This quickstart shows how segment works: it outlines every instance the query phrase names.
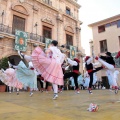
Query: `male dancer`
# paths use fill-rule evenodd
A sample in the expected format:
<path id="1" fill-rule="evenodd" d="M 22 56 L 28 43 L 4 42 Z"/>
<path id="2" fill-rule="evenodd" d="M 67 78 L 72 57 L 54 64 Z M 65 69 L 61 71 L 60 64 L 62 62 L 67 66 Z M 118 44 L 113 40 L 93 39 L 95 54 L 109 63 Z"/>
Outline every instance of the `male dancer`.
<path id="1" fill-rule="evenodd" d="M 115 94 L 119 93 L 118 92 L 118 88 L 116 80 L 114 78 L 115 64 L 115 62 L 110 52 L 106 52 L 105 54 L 107 54 L 105 56 L 99 55 L 99 58 L 97 58 L 100 63 L 104 65 L 107 69 L 107 72 L 108 70 L 110 77 L 111 75 L 112 83 L 114 85 L 112 85 L 115 89 Z"/>
<path id="2" fill-rule="evenodd" d="M 72 72 L 66 73 L 64 75 L 64 79 L 72 77 L 74 78 L 75 87 L 77 87 L 75 89 L 77 94 L 81 93 L 79 91 L 81 90 L 79 88 L 77 79 L 79 75 L 79 66 L 80 60 L 76 58 L 74 58 L 74 60 L 69 59 L 71 58 L 67 58 L 69 64 L 72 66 L 73 70 Z"/>
<path id="3" fill-rule="evenodd" d="M 93 57 L 87 56 L 86 55 L 85 62 L 85 66 L 88 73 L 90 77 L 89 87 L 88 90 L 90 94 L 92 94 L 91 87 L 92 89 L 93 79 L 93 74 L 98 71 L 104 68 L 103 66 L 101 67 L 95 68 L 94 70 L 94 67 L 92 63 Z M 97 58 L 96 57 L 96 59 L 97 59 Z"/>

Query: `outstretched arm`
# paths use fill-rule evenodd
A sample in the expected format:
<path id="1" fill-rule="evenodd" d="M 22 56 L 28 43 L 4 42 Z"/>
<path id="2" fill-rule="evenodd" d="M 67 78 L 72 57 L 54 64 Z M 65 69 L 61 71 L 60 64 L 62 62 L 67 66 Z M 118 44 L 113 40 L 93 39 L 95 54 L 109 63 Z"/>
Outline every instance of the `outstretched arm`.
<path id="1" fill-rule="evenodd" d="M 105 56 L 100 55 L 99 58 L 104 59 L 102 60 L 106 60 L 108 58 Z"/>
<path id="2" fill-rule="evenodd" d="M 89 58 L 86 62 L 88 66 L 91 62 L 92 62 L 93 58 L 92 56 L 91 58 Z"/>
<path id="3" fill-rule="evenodd" d="M 92 63 L 94 67 L 95 66 L 99 65 L 99 62 L 95 62 L 97 63 Z"/>
<path id="4" fill-rule="evenodd" d="M 67 58 L 69 64 L 73 66 L 77 66 L 79 64 L 77 62 L 72 60 L 69 58 Z"/>

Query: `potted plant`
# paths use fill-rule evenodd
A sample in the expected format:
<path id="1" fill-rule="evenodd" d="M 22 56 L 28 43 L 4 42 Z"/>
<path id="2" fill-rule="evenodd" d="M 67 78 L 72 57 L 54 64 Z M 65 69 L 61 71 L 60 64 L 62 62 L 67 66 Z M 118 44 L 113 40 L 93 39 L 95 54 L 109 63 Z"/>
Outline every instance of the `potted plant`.
<path id="1" fill-rule="evenodd" d="M 52 90 L 52 84 L 50 83 L 49 82 L 47 90 L 50 91 Z"/>
<path id="2" fill-rule="evenodd" d="M 0 82 L 0 92 L 5 92 L 6 88 L 6 86 L 1 80 Z"/>
<path id="3" fill-rule="evenodd" d="M 0 69 L 4 69 L 4 70 L 8 68 L 8 58 L 6 56 L 4 59 L 3 57 L 0 61 Z M 0 92 L 5 92 L 6 88 L 6 86 L 1 80 L 0 82 Z"/>

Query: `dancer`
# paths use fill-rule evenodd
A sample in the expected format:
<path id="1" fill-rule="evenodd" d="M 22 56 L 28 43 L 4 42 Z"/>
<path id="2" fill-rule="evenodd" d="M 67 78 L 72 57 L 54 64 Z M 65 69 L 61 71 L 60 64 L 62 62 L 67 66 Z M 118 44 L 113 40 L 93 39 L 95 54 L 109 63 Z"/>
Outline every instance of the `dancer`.
<path id="1" fill-rule="evenodd" d="M 3 82 L 8 86 L 9 86 L 9 93 L 11 93 L 11 89 L 12 87 L 17 89 L 17 95 L 19 95 L 19 89 L 22 89 L 23 85 L 21 82 L 19 82 L 16 76 L 16 70 L 13 69 L 13 68 L 9 68 L 4 71 L 3 69 L 1 73 L 0 71 L 0 77 Z"/>
<path id="2" fill-rule="evenodd" d="M 57 47 L 58 43 L 57 41 L 53 40 L 50 46 L 48 50 L 47 48 L 46 54 L 44 53 L 40 47 L 35 48 L 35 49 L 32 54 L 32 56 L 29 56 L 25 55 L 19 51 L 18 52 L 22 59 L 23 58 L 24 58 L 33 62 L 34 67 L 37 71 L 43 73 L 41 74 L 45 81 L 47 81 L 51 83 L 52 83 L 53 87 L 54 93 L 53 99 L 56 99 L 58 96 L 58 85 L 63 85 L 63 74 L 62 70 L 61 65 L 63 62 L 65 58 L 65 55 L 62 53 L 60 51 Z M 49 57 L 51 54 L 51 58 Z"/>
<path id="3" fill-rule="evenodd" d="M 11 67 L 15 68 L 16 70 L 16 76 L 21 83 L 26 86 L 30 88 L 30 96 L 34 95 L 33 94 L 33 92 L 31 91 L 39 89 L 37 87 L 37 73 L 34 69 L 32 63 L 33 62 L 30 62 L 28 63 L 29 67 L 27 68 L 23 61 L 20 61 L 18 65 L 19 66 L 15 66 L 10 63 L 9 63 Z"/>
<path id="4" fill-rule="evenodd" d="M 90 77 L 89 87 L 88 90 L 90 94 L 92 94 L 91 87 L 92 89 L 93 79 L 93 73 L 94 73 L 104 68 L 103 66 L 99 67 L 94 69 L 94 67 L 92 63 L 93 59 L 93 57 L 87 56 L 86 55 L 85 62 L 85 66 L 88 73 Z"/>
<path id="5" fill-rule="evenodd" d="M 77 87 L 75 89 L 77 94 L 81 93 L 80 92 L 80 89 L 79 88 L 77 79 L 79 75 L 79 63 L 80 63 L 79 59 L 75 58 L 73 59 L 75 60 L 71 60 L 70 58 L 67 58 L 68 63 L 72 66 L 73 70 L 72 72 L 66 73 L 64 75 L 64 79 L 66 79 L 72 77 L 74 78 L 75 87 Z"/>
<path id="6" fill-rule="evenodd" d="M 90 77 L 87 71 L 86 72 L 84 75 L 84 79 L 85 81 L 83 85 L 83 86 L 88 88 L 89 86 L 90 81 Z M 95 85 L 97 81 L 97 77 L 96 73 L 93 73 L 93 81 L 92 86 L 94 86 Z"/>
<path id="7" fill-rule="evenodd" d="M 110 52 L 106 52 L 105 54 L 107 54 L 105 56 L 99 55 L 99 59 L 97 56 L 96 58 L 98 61 L 106 67 L 108 72 L 109 72 L 110 76 L 111 76 L 112 82 L 113 86 L 112 84 L 113 88 L 115 88 L 115 94 L 119 93 L 118 92 L 118 88 L 116 80 L 114 78 L 115 64 L 113 57 L 112 57 Z"/>

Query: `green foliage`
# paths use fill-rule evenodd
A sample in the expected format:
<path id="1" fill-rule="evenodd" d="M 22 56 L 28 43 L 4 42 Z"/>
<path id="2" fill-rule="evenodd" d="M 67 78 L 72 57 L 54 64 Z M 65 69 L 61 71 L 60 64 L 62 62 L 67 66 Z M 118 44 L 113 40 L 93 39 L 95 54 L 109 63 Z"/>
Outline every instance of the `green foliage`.
<path id="1" fill-rule="evenodd" d="M 0 70 L 2 67 L 5 71 L 9 66 L 8 65 L 8 59 L 9 58 L 5 57 L 1 59 L 0 62 Z"/>

